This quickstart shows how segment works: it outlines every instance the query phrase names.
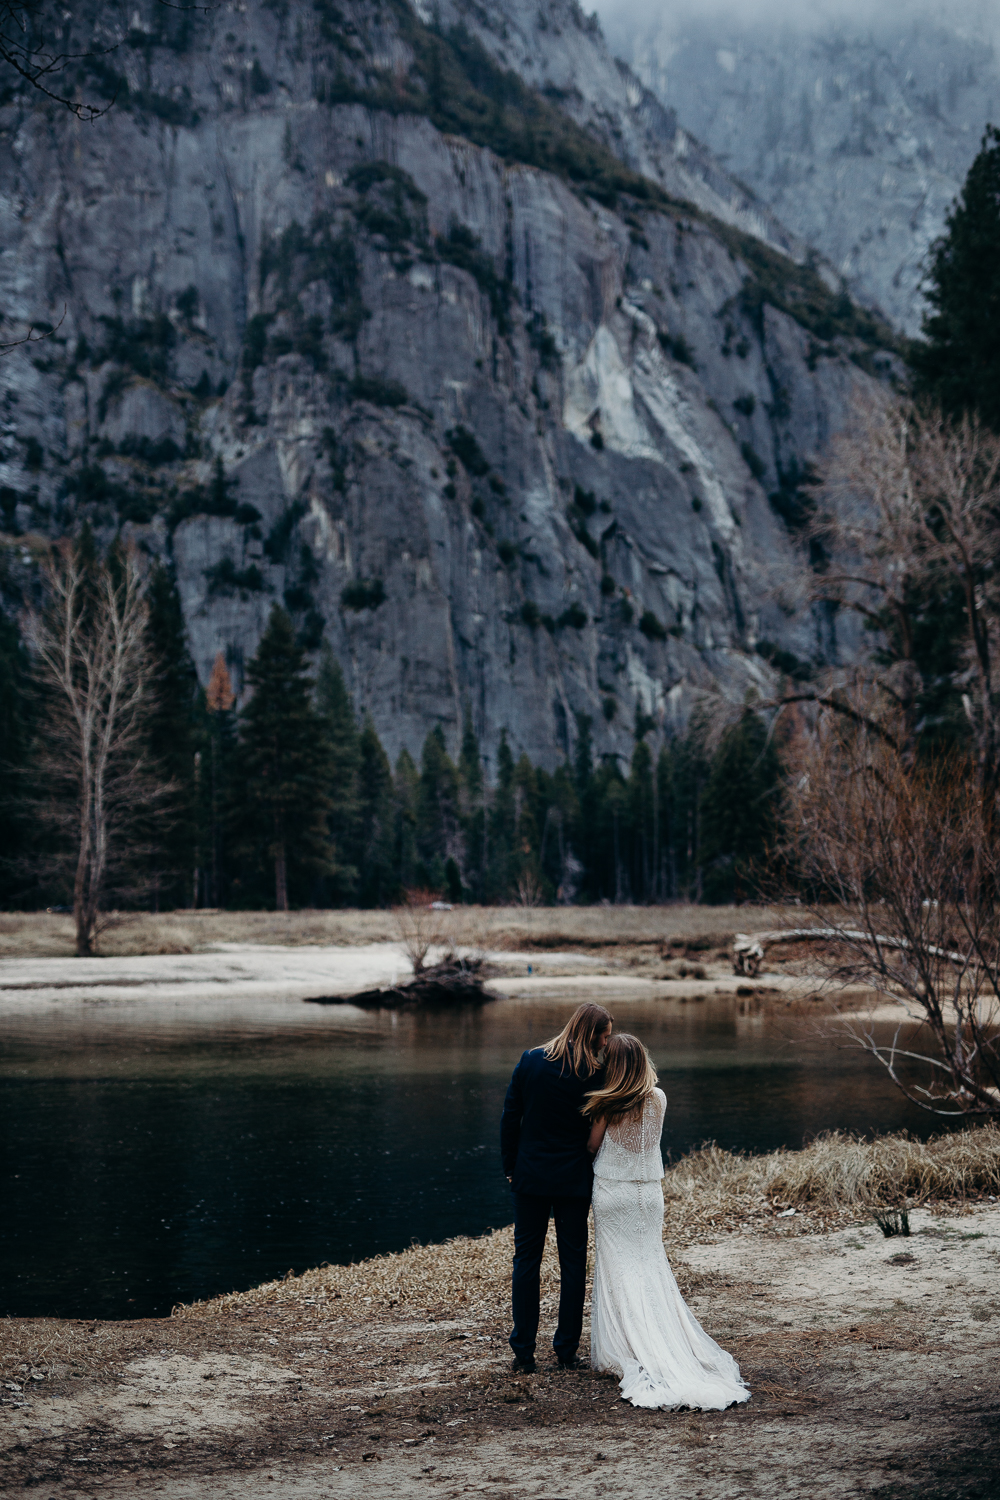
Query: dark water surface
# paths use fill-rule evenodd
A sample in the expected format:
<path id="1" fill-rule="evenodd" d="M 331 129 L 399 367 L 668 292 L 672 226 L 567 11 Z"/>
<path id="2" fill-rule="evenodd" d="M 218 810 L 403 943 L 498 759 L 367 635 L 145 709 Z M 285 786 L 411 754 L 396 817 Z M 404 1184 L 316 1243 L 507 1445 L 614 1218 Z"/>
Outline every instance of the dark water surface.
<path id="1" fill-rule="evenodd" d="M 520 1052 L 559 1030 L 571 1008 L 565 1003 L 505 1001 L 459 1017 L 374 1015 L 296 1003 L 254 1007 L 248 1019 L 159 1002 L 5 1018 L 0 1033 L 0 1314 L 120 1318 L 164 1314 L 176 1303 L 248 1286 L 325 1261 L 342 1262 L 508 1223 L 512 1215 L 497 1152 L 498 1121 L 506 1084 Z M 700 1003 L 613 1002 L 618 1028 L 635 1031 L 650 1047 L 669 1100 L 663 1149 L 675 1157 L 710 1138 L 733 1150 L 795 1146 L 824 1128 L 928 1130 L 926 1118 L 906 1105 L 867 1057 L 816 1036 L 816 1028 L 779 1012 L 741 1013 L 741 1001 L 722 997 Z"/>

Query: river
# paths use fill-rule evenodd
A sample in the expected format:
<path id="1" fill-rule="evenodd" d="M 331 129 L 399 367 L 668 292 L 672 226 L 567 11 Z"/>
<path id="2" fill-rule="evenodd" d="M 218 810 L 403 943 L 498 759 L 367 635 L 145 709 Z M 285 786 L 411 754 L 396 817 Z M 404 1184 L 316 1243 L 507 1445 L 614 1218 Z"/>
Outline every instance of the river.
<path id="1" fill-rule="evenodd" d="M 0 1171 L 4 1204 L 0 1237 L 0 1309 L 5 1315 L 124 1318 L 166 1314 L 173 1304 L 248 1286 L 325 1261 L 342 1262 L 502 1225 L 512 1217 L 497 1152 L 498 1123 L 505 1087 L 522 1047 L 536 1045 L 561 1027 L 568 1004 L 503 1000 L 460 1016 L 375 1014 L 287 1001 L 230 1008 L 153 1002 L 67 1007 L 6 1016 L 0 1046 Z M 612 1003 L 618 1029 L 632 1030 L 649 1045 L 669 1100 L 663 1150 L 674 1158 L 705 1141 L 753 1152 L 801 1144 L 821 1129 L 929 1131 L 927 1118 L 904 1103 L 871 1060 L 787 1013 L 727 996 L 690 1003 L 636 1000 Z"/>

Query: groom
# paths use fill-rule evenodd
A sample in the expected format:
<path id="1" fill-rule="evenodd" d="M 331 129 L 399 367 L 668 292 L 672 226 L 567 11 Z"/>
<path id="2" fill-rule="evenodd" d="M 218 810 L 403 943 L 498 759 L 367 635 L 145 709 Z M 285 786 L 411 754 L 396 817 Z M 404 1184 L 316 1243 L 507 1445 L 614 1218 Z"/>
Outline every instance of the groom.
<path id="1" fill-rule="evenodd" d="M 511 1183 L 515 1217 L 515 1245 L 512 1282 L 513 1330 L 510 1337 L 515 1373 L 534 1373 L 540 1294 L 540 1266 L 550 1216 L 554 1217 L 561 1283 L 558 1326 L 553 1341 L 560 1369 L 581 1369 L 584 1362 L 577 1357 L 585 1294 L 589 1212 L 593 1179 L 592 1161 L 586 1147 L 591 1123 L 579 1112 L 587 1092 L 602 1085 L 598 1054 L 612 1033 L 612 1017 L 603 1007 L 591 1003 L 579 1005 L 561 1032 L 543 1046 L 525 1051 L 515 1069 L 505 1099 L 501 1125 L 501 1153 L 504 1172 Z"/>

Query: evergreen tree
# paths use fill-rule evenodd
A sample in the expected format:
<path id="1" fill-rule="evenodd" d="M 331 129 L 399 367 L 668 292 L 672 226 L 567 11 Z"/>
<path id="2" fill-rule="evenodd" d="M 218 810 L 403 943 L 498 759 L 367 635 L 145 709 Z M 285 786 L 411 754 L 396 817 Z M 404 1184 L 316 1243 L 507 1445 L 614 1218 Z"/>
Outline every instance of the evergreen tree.
<path id="1" fill-rule="evenodd" d="M 674 879 L 674 895 L 697 901 L 702 896 L 701 827 L 702 796 L 710 765 L 705 751 L 703 727 L 696 721 L 689 726 L 685 737 L 675 739 L 671 748 L 670 787 L 670 842 L 666 851 Z"/>
<path id="2" fill-rule="evenodd" d="M 7 907 L 20 904 L 24 898 L 23 865 L 37 832 L 27 809 L 26 801 L 35 715 L 35 705 L 28 657 L 15 622 L 0 615 L 0 779 L 3 789 L 0 799 L 0 901 Z"/>
<path id="3" fill-rule="evenodd" d="M 536 773 L 542 822 L 540 860 L 546 893 L 558 901 L 568 903 L 575 899 L 583 872 L 583 867 L 576 853 L 579 834 L 580 809 L 574 776 L 570 767 L 564 762 L 551 777 L 540 769 Z"/>
<path id="4" fill-rule="evenodd" d="M 483 901 L 485 885 L 486 831 L 485 781 L 478 743 L 473 727 L 470 710 L 466 707 L 464 717 L 463 734 L 458 766 L 461 822 L 465 849 L 465 881 L 475 901 Z"/>
<path id="5" fill-rule="evenodd" d="M 701 798 L 701 835 L 700 862 L 703 874 L 703 894 L 709 902 L 739 901 L 750 894 L 753 864 L 761 864 L 776 830 L 780 762 L 768 727 L 750 707 L 745 708 L 738 723 L 725 731 L 711 765 Z"/>
<path id="6" fill-rule="evenodd" d="M 933 311 L 924 321 L 925 345 L 914 344 L 911 357 L 919 392 L 928 395 L 952 415 L 978 412 L 988 425 L 1000 432 L 1000 130 L 988 125 L 959 197 L 946 218 L 946 233 L 933 245 L 927 299 Z"/>
<path id="7" fill-rule="evenodd" d="M 246 670 L 252 696 L 242 712 L 239 752 L 240 786 L 245 808 L 243 847 L 265 855 L 273 870 L 276 909 L 288 911 L 291 891 L 303 897 L 317 875 L 333 874 L 329 837 L 331 755 L 323 721 L 313 705 L 313 684 L 307 673 L 305 655 L 286 612 L 275 604 L 256 654 Z"/>
<path id="8" fill-rule="evenodd" d="M 632 900 L 639 902 L 645 902 L 655 898 L 655 878 L 658 844 L 655 823 L 656 803 L 652 753 L 642 737 L 635 745 L 627 788 L 628 854 L 628 877 Z"/>
<path id="9" fill-rule="evenodd" d="M 658 855 L 658 894 L 661 899 L 675 899 L 678 892 L 677 867 L 674 830 L 675 823 L 673 759 L 670 744 L 664 744 L 657 759 L 656 772 Z"/>
<path id="10" fill-rule="evenodd" d="M 370 718 L 366 719 L 358 741 L 357 809 L 358 898 L 361 906 L 386 906 L 398 895 L 399 882 L 394 855 L 394 828 L 395 800 L 392 774 L 389 762 Z"/>
<path id="11" fill-rule="evenodd" d="M 404 747 L 397 760 L 394 777 L 394 871 L 399 887 L 405 891 L 414 887 L 417 882 L 417 851 L 416 844 L 417 806 L 419 793 L 420 775 L 412 758 Z"/>
<path id="12" fill-rule="evenodd" d="M 603 892 L 603 873 L 598 867 L 600 858 L 598 849 L 599 801 L 598 779 L 595 773 L 593 759 L 592 718 L 579 712 L 576 716 L 577 740 L 574 756 L 574 779 L 579 808 L 579 820 L 577 834 L 578 855 L 583 867 L 583 893 L 585 900 L 598 899 L 598 892 Z"/>
<path id="13" fill-rule="evenodd" d="M 316 687 L 316 707 L 324 725 L 330 750 L 331 776 L 329 790 L 332 805 L 329 820 L 333 864 L 336 874 L 332 889 L 337 900 L 350 900 L 356 893 L 360 855 L 359 798 L 360 745 L 353 706 L 339 662 L 325 642 L 320 657 Z"/>
<path id="14" fill-rule="evenodd" d="M 489 902 L 505 900 L 512 891 L 515 854 L 516 816 L 514 788 L 514 762 L 505 728 L 501 733 L 497 758 L 497 779 L 489 821 L 489 854 L 486 897 Z"/>
<path id="15" fill-rule="evenodd" d="M 542 893 L 540 855 L 540 799 L 536 774 L 526 753 L 522 753 L 514 769 L 515 836 L 514 867 L 512 871 L 512 881 L 516 889 L 526 880 L 529 889 Z"/>
<path id="16" fill-rule="evenodd" d="M 443 731 L 439 725 L 427 736 L 423 746 L 417 808 L 416 840 L 421 869 L 418 873 L 418 883 L 439 890 L 445 883 L 445 863 L 460 851 L 458 772 L 447 754 Z"/>
<path id="17" fill-rule="evenodd" d="M 147 587 L 147 633 L 155 674 L 147 734 L 151 758 L 158 764 L 162 777 L 175 788 L 169 803 L 158 808 L 156 836 L 149 840 L 155 850 L 152 873 L 154 909 L 199 904 L 199 893 L 194 890 L 194 871 L 198 864 L 198 765 L 195 760 L 200 748 L 197 720 L 199 685 L 190 652 L 175 577 L 162 563 L 152 569 Z"/>

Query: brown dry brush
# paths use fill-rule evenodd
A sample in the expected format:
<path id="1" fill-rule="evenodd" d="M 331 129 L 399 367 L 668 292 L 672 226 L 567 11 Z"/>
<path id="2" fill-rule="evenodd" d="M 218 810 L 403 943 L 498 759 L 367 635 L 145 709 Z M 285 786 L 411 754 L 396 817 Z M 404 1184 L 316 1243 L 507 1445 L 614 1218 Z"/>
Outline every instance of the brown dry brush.
<path id="1" fill-rule="evenodd" d="M 148 753 L 147 732 L 155 675 L 147 637 L 147 611 L 135 549 L 125 549 L 106 561 L 91 560 L 80 545 L 65 540 L 53 549 L 46 571 L 47 608 L 30 618 L 29 636 L 42 693 L 43 715 L 34 772 L 39 791 L 34 800 L 39 823 L 48 835 L 52 853 L 40 861 L 49 879 L 67 878 L 72 884 L 77 953 L 92 954 L 98 937 L 118 916 L 107 909 L 115 900 L 132 905 L 143 896 L 141 869 L 154 849 L 156 820 L 175 788 L 158 776 Z"/>
<path id="2" fill-rule="evenodd" d="M 990 806 L 1000 787 L 1000 692 L 995 678 L 1000 642 L 1000 438 L 971 417 L 956 421 L 908 402 L 870 400 L 855 406 L 850 424 L 832 443 L 821 497 L 823 508 L 812 529 L 832 558 L 828 567 L 815 577 L 814 592 L 820 600 L 857 613 L 887 648 L 881 658 L 832 679 L 821 692 L 790 695 L 838 703 L 838 690 L 863 683 L 876 690 L 899 711 L 897 723 L 911 747 L 924 732 L 916 635 L 927 602 L 956 591 L 963 602 L 961 657 L 954 681 L 968 723 L 981 791 Z M 858 709 L 842 696 L 845 717 L 854 718 Z"/>
<path id="3" fill-rule="evenodd" d="M 1000 868 L 991 826 L 969 758 L 952 752 L 922 762 L 901 748 L 898 720 L 870 697 L 854 696 L 860 720 L 879 715 L 882 734 L 824 708 L 789 748 L 788 857 L 801 888 L 816 893 L 816 924 L 837 933 L 811 960 L 825 984 L 860 989 L 898 1009 L 901 1018 L 888 1039 L 872 1020 L 842 1019 L 849 1036 L 882 1064 L 897 1087 L 925 1111 L 952 1116 L 1000 1116 Z"/>

